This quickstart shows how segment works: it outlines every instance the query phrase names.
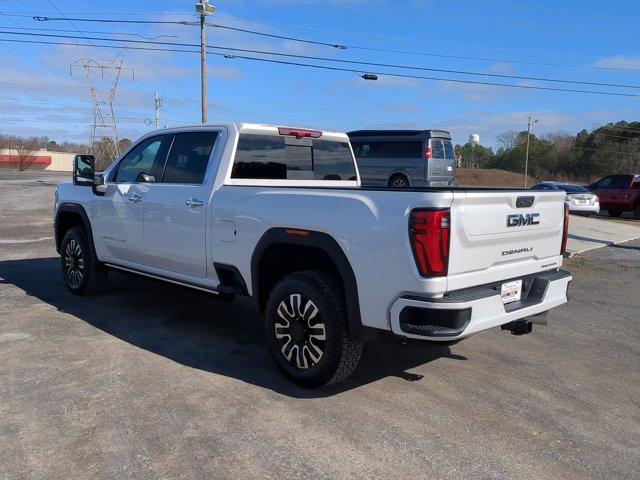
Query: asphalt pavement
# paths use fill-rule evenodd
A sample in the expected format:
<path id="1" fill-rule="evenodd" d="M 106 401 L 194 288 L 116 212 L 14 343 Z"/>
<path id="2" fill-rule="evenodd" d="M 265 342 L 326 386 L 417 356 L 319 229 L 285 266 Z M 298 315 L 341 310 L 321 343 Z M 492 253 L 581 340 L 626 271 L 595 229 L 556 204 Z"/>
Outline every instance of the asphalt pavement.
<path id="1" fill-rule="evenodd" d="M 640 467 L 640 241 L 594 250 L 567 260 L 564 265 L 574 274 L 570 303 L 551 312 L 548 327 L 535 326 L 532 334 L 518 337 L 494 328 L 449 347 L 423 342 L 403 342 L 385 335 L 366 345 L 358 371 L 346 383 L 323 390 L 304 390 L 285 381 L 273 364 L 266 349 L 262 321 L 246 298 L 228 304 L 206 294 L 114 272 L 103 295 L 77 298 L 64 289 L 52 240 L 51 217 L 53 182 L 39 176 L 5 179 L 0 175 L 0 436 L 0 478 L 38 479 L 81 478 L 392 478 L 533 479 L 637 478 Z"/>

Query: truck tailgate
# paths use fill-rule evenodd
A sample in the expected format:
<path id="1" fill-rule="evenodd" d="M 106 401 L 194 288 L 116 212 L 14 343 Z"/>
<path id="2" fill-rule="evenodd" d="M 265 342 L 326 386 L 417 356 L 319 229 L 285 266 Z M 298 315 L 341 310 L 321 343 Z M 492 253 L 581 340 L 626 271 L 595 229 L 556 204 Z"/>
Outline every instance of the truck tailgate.
<path id="1" fill-rule="evenodd" d="M 451 237 L 447 287 L 449 291 L 517 277 L 561 266 L 560 252 L 563 229 L 565 192 L 513 191 L 499 191 L 481 190 L 477 191 L 455 191 L 451 209 Z"/>

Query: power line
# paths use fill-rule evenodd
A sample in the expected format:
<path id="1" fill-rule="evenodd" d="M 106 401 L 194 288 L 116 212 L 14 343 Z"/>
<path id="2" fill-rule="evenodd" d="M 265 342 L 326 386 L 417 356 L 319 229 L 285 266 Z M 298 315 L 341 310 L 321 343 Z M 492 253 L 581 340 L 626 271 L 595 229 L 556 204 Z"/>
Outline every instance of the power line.
<path id="1" fill-rule="evenodd" d="M 335 44 L 324 42 L 298 38 L 294 37 L 272 34 L 261 32 L 235 27 L 220 24 L 212 23 L 206 23 L 207 26 L 210 26 L 215 28 L 224 29 L 246 33 L 255 35 L 294 41 L 296 42 L 310 44 L 326 46 L 338 49 L 345 49 L 349 47 L 341 44 Z"/>
<path id="2" fill-rule="evenodd" d="M 603 86 L 617 88 L 623 88 L 640 89 L 638 85 L 621 84 L 602 82 L 594 82 L 543 77 L 536 77 L 456 70 L 383 63 L 357 60 L 347 60 L 307 55 L 302 55 L 250 49 L 245 49 L 216 45 L 210 45 L 206 48 L 236 52 L 278 56 L 291 58 L 329 62 L 353 65 L 354 64 L 366 66 L 407 69 L 408 70 L 478 76 L 490 78 L 502 78 L 516 80 L 538 81 L 552 83 L 585 85 L 594 86 Z M 72 39 L 83 38 L 87 40 L 172 46 L 185 47 L 199 47 L 198 43 L 194 44 L 175 42 L 163 42 L 144 40 L 117 39 L 101 37 L 80 37 L 69 35 L 47 34 L 38 34 L 41 36 L 55 38 L 67 38 Z M 498 86 L 511 86 L 521 88 L 544 89 L 548 88 L 518 85 L 510 85 L 484 82 L 463 81 L 469 83 L 484 84 Z M 32 33 L 6 31 L 0 33 L 12 35 L 37 35 Z M 605 94 L 605 92 L 581 91 L 579 93 L 594 93 Z M 571 89 L 559 89 L 559 91 L 576 91 Z M 353 68 L 347 71 L 354 71 Z M 405 78 L 412 78 L 410 75 Z M 462 83 L 463 80 L 456 80 Z M 428 77 L 424 79 L 433 79 Z"/>
<path id="3" fill-rule="evenodd" d="M 163 34 L 149 36 L 138 33 L 124 32 L 115 32 L 101 31 L 87 30 L 61 29 L 41 28 L 33 27 L 29 27 L 30 32 L 31 31 L 58 32 L 78 32 L 82 34 L 92 34 L 111 35 L 134 36 L 144 39 L 149 40 L 156 40 L 162 38 L 179 38 L 175 35 L 161 35 Z M 0 30 L 4 30 L 14 28 L 10 27 L 0 26 Z"/>
<path id="4" fill-rule="evenodd" d="M 451 83 L 468 84 L 524 89 L 529 90 L 554 91 L 572 93 L 594 94 L 598 95 L 640 98 L 638 94 L 625 93 L 602 91 L 573 89 L 527 85 L 508 84 L 493 82 L 477 81 L 415 75 L 402 74 L 390 72 L 368 72 L 377 75 L 398 78 L 439 81 Z M 261 58 L 241 55 L 233 55 L 214 52 L 207 52 L 208 55 L 213 55 L 220 56 L 231 59 L 235 58 L 260 62 L 311 68 L 323 70 L 348 72 L 352 73 L 357 71 L 352 68 L 345 68 L 330 66 Z M 136 50 L 147 51 L 159 51 L 193 53 L 200 53 L 195 50 L 188 50 L 173 48 L 162 48 L 140 47 L 128 46 L 127 48 Z M 88 46 L 90 45 L 73 42 L 55 42 L 33 41 L 10 39 L 2 39 L 2 41 L 25 43 L 60 45 L 81 45 Z M 120 49 L 123 47 L 111 45 L 99 45 L 103 48 L 115 48 Z M 111 41 L 117 41 L 113 39 L 104 39 Z M 225 47 L 213 47 L 223 49 Z"/>
<path id="5" fill-rule="evenodd" d="M 65 18 L 42 16 L 35 16 L 27 15 L 36 21 L 54 21 L 67 20 L 81 22 L 108 23 L 149 24 L 165 24 L 188 25 L 188 26 L 197 25 L 197 22 L 189 21 L 171 21 L 149 20 L 136 20 L 114 19 L 98 19 L 76 18 Z"/>
<path id="6" fill-rule="evenodd" d="M 379 37 L 360 33 L 348 32 L 350 33 L 313 28 L 297 25 L 282 24 L 253 20 L 232 18 L 227 21 L 270 26 L 284 28 L 288 30 L 293 29 L 316 33 L 334 35 L 362 39 L 368 39 L 387 43 L 391 42 L 401 44 L 442 48 L 469 51 L 472 49 L 477 49 L 478 44 L 468 45 L 460 44 L 456 46 L 449 44 L 440 44 L 432 42 L 421 42 L 410 39 L 386 37 Z M 524 51 L 511 48 L 485 47 L 485 50 L 493 51 L 512 52 L 522 54 L 528 57 L 533 53 L 542 53 L 547 56 L 551 55 L 560 58 L 571 58 L 579 61 L 592 62 L 596 60 L 571 57 L 561 54 L 551 54 L 548 52 L 536 52 L 529 49 Z M 575 65 L 576 68 L 590 68 L 617 69 L 613 67 L 601 67 L 579 66 Z M 504 59 L 491 59 L 491 61 L 505 61 Z M 418 54 L 414 52 L 408 52 L 398 51 L 398 53 L 410 53 Z M 554 66 L 566 66 L 568 65 L 552 64 Z M 621 70 L 636 70 L 636 69 L 623 69 Z M 348 48 L 357 48 L 351 46 Z M 512 61 L 506 60 L 508 62 Z"/>
<path id="7" fill-rule="evenodd" d="M 492 58 L 463 56 L 389 49 L 349 45 L 347 44 L 332 43 L 274 34 L 220 24 L 207 23 L 208 26 L 262 36 L 283 39 L 303 43 L 327 46 L 339 49 L 351 49 L 413 55 L 480 61 L 489 61 L 544 66 L 620 71 L 637 71 L 638 68 L 610 67 L 599 65 L 581 65 L 515 60 L 509 60 Z M 117 19 L 87 19 L 75 18 L 73 21 L 107 23 L 159 24 L 174 24 L 188 26 L 195 26 L 198 22 L 180 21 L 131 20 Z M 38 21 L 54 21 L 63 19 L 53 17 L 37 16 L 32 18 Z M 255 23 L 289 28 L 283 25 L 241 20 L 240 22 Z M 316 32 L 343 35 L 350 35 L 342 33 L 310 29 L 305 29 Z M 393 39 L 380 39 L 376 37 L 368 37 L 378 40 L 393 41 Z M 350 36 L 360 36 L 351 34 Z"/>
<path id="8" fill-rule="evenodd" d="M 74 29 L 82 35 L 82 33 L 73 23 L 63 12 L 59 10 L 51 0 L 47 0 L 50 5 L 61 15 L 65 18 Z M 99 52 L 108 59 L 108 56 L 102 51 L 98 48 L 97 47 L 98 52 Z M 86 39 L 93 45 L 93 42 L 86 37 L 84 36 L 82 37 Z"/>

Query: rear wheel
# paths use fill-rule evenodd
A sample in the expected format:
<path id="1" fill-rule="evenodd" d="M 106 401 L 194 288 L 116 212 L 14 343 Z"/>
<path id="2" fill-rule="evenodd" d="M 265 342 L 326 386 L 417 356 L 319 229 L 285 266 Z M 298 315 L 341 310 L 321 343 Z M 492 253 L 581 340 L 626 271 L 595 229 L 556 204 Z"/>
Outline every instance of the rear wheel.
<path id="1" fill-rule="evenodd" d="M 610 217 L 618 218 L 621 217 L 621 216 L 623 212 L 620 210 L 608 210 L 608 213 Z"/>
<path id="2" fill-rule="evenodd" d="M 288 275 L 281 280 L 271 292 L 266 307 L 266 333 L 270 351 L 278 367 L 291 381 L 308 388 L 316 388 L 345 380 L 355 369 L 362 353 L 362 343 L 353 341 L 349 338 L 343 296 L 335 281 L 323 272 L 315 271 L 305 271 Z"/>
<path id="3" fill-rule="evenodd" d="M 405 188 L 409 187 L 409 182 L 406 176 L 402 174 L 394 174 L 390 179 L 388 183 L 388 186 L 398 188 Z"/>
<path id="4" fill-rule="evenodd" d="M 640 220 L 640 201 L 635 204 L 633 212 L 634 216 L 634 219 L 639 220 Z"/>
<path id="5" fill-rule="evenodd" d="M 68 230 L 63 239 L 61 247 L 61 263 L 63 278 L 68 289 L 73 293 L 79 295 L 86 295 L 98 292 L 102 287 L 107 279 L 108 271 L 99 265 L 97 261 L 89 247 L 89 242 L 85 230 L 81 227 L 73 227 Z"/>

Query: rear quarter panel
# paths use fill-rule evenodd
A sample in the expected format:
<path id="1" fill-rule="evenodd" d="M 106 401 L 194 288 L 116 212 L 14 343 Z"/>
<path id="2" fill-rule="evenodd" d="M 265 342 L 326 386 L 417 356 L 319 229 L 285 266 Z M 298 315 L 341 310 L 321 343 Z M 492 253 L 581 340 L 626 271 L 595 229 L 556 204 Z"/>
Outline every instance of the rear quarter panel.
<path id="1" fill-rule="evenodd" d="M 418 292 L 433 296 L 441 295 L 446 289 L 446 278 L 421 279 L 416 269 L 408 236 L 408 217 L 412 208 L 448 208 L 453 198 L 452 192 L 374 191 L 350 189 L 334 189 L 278 188 L 222 186 L 215 196 L 214 223 L 234 221 L 237 234 L 234 242 L 222 241 L 216 233 L 212 252 L 217 262 L 234 265 L 241 271 L 251 293 L 251 255 L 257 243 L 267 230 L 276 227 L 307 229 L 328 234 L 336 240 L 350 261 L 357 282 L 361 316 L 363 325 L 389 329 L 388 311 L 392 302 L 400 295 Z"/>

